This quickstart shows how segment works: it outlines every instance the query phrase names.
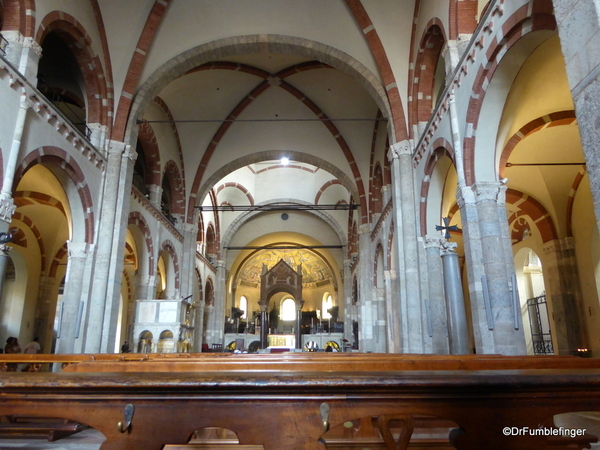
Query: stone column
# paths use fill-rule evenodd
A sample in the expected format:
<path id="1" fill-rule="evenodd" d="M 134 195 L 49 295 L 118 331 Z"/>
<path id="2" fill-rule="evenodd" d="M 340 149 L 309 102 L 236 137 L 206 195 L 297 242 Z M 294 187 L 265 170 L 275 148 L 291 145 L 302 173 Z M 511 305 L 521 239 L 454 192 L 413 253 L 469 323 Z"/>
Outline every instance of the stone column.
<path id="1" fill-rule="evenodd" d="M 417 229 L 415 199 L 415 192 L 413 176 L 411 144 L 408 140 L 392 144 L 388 153 L 392 168 L 392 196 L 394 207 L 394 221 L 397 234 L 394 241 L 398 248 L 399 265 L 398 269 L 401 274 L 400 285 L 400 311 L 402 318 L 402 351 L 408 353 L 423 353 L 421 301 L 421 296 L 417 241 Z"/>
<path id="2" fill-rule="evenodd" d="M 108 154 L 104 179 L 104 190 L 102 198 L 98 232 L 93 283 L 88 311 L 85 342 L 84 347 L 86 353 L 97 353 L 101 352 L 105 312 L 107 301 L 109 279 L 111 271 L 111 262 L 114 240 L 116 213 L 119 194 L 122 156 L 125 152 L 127 147 L 123 142 L 111 141 L 108 147 Z M 115 251 L 122 256 L 123 252 Z M 119 283 L 121 279 L 119 274 Z"/>
<path id="3" fill-rule="evenodd" d="M 114 227 L 112 235 L 112 241 L 106 297 L 107 304 L 105 310 L 101 344 L 101 352 L 113 353 L 120 343 L 117 335 L 118 319 L 121 303 L 121 292 L 125 245 L 132 184 L 134 163 L 137 158 L 137 154 L 131 146 L 126 145 L 121 155 L 120 168 L 118 182 L 118 190 L 115 210 Z"/>
<path id="4" fill-rule="evenodd" d="M 194 352 L 201 352 L 202 350 L 204 327 L 205 301 L 201 301 L 197 303 L 196 311 L 196 315 L 194 321 Z"/>
<path id="5" fill-rule="evenodd" d="M 180 288 L 181 296 L 185 298 L 194 293 L 193 283 L 196 279 L 195 270 L 195 260 L 196 250 L 195 246 L 196 240 L 196 236 L 198 231 L 197 220 L 193 223 L 185 223 L 182 225 L 183 235 L 183 247 L 182 262 L 180 268 L 181 277 L 180 282 Z"/>
<path id="6" fill-rule="evenodd" d="M 218 342 L 214 339 L 213 332 L 211 329 L 211 325 L 213 318 L 215 309 L 214 305 L 205 305 L 204 315 L 205 319 L 206 326 L 206 330 L 203 330 L 203 335 L 206 339 L 206 343 L 210 345 L 210 344 L 214 343 Z"/>
<path id="7" fill-rule="evenodd" d="M 432 345 L 432 353 L 437 354 L 449 354 L 448 329 L 446 303 L 444 295 L 444 275 L 441 255 L 441 251 L 443 239 L 439 237 L 435 237 L 427 236 L 424 243 L 427 263 L 428 293 L 428 303 L 430 314 Z"/>
<path id="8" fill-rule="evenodd" d="M 55 287 L 56 279 L 48 276 L 40 276 L 39 283 L 38 297 L 36 311 L 36 317 L 34 329 L 34 335 L 39 337 L 43 353 L 50 353 L 51 347 L 53 326 L 51 322 L 54 317 L 54 310 L 51 310 L 51 297 Z"/>
<path id="9" fill-rule="evenodd" d="M 13 249 L 5 244 L 0 244 L 0 301 L 2 298 L 3 288 L 6 271 L 10 257 L 9 252 Z"/>
<path id="10" fill-rule="evenodd" d="M 377 318 L 375 313 L 373 293 L 373 259 L 371 249 L 371 242 L 370 238 L 371 228 L 370 224 L 364 224 L 359 227 L 359 272 L 358 287 L 360 294 L 359 336 L 359 347 L 362 352 L 371 352 L 375 351 L 375 326 Z"/>
<path id="11" fill-rule="evenodd" d="M 304 304 L 304 300 L 300 299 L 295 303 L 296 309 L 296 322 L 295 337 L 296 341 L 295 346 L 296 349 L 302 349 L 302 336 L 301 332 L 302 318 L 302 308 Z"/>
<path id="12" fill-rule="evenodd" d="M 23 39 L 22 51 L 19 66 L 19 72 L 33 85 L 37 85 L 37 80 L 39 61 L 42 55 L 42 47 L 37 43 L 33 37 L 27 37 Z"/>
<path id="13" fill-rule="evenodd" d="M 2 218 L 9 219 L 15 209 L 12 197 L 12 191 L 15 173 L 21 147 L 21 142 L 24 130 L 26 120 L 27 112 L 32 105 L 31 101 L 27 97 L 26 95 L 22 95 L 14 129 L 13 138 L 5 170 L 3 174 L 3 179 L 2 188 L 0 192 L 0 198 L 3 202 L 14 206 L 3 206 L 3 210 L 7 208 L 6 212 L 2 211 Z"/>
<path id="14" fill-rule="evenodd" d="M 8 43 L 6 50 L 5 58 L 15 69 L 19 70 L 21 56 L 23 52 L 23 48 L 24 38 L 22 34 L 18 31 L 14 30 L 3 30 L 2 35 Z"/>
<path id="15" fill-rule="evenodd" d="M 585 158 L 587 163 L 586 167 L 590 181 L 597 223 L 600 230 L 600 154 L 598 150 L 600 146 L 600 75 L 600 41 L 600 3 L 596 0 L 552 0 L 560 38 L 562 51 L 565 59 L 568 79 L 574 103 Z"/>
<path id="16" fill-rule="evenodd" d="M 227 276 L 226 272 L 225 261 L 221 260 L 216 260 L 216 266 L 217 270 L 214 288 L 214 305 L 215 309 L 212 322 L 213 342 L 218 343 L 222 343 L 224 336 L 225 317 L 226 293 L 226 281 Z"/>
<path id="17" fill-rule="evenodd" d="M 455 251 L 457 244 L 453 242 L 444 242 L 442 247 L 441 256 L 443 264 L 443 272 L 444 288 L 446 303 L 450 354 L 460 355 L 461 354 L 470 354 L 470 350 L 468 334 L 468 325 L 464 301 L 458 256 Z"/>
<path id="18" fill-rule="evenodd" d="M 76 339 L 80 338 L 81 323 L 82 319 L 81 315 L 83 306 L 81 296 L 87 257 L 88 255 L 88 243 L 75 243 L 67 240 L 68 252 L 68 262 L 64 292 L 61 306 L 59 309 L 59 320 L 60 334 L 57 340 L 57 353 L 68 354 L 74 353 Z"/>
<path id="19" fill-rule="evenodd" d="M 578 348 L 588 348 L 585 324 L 581 307 L 583 301 L 575 251 L 575 243 L 573 237 L 549 241 L 544 246 L 544 282 L 546 289 L 547 298 L 552 308 L 554 326 L 552 332 L 556 337 L 555 341 L 559 346 L 554 352 L 563 355 L 573 354 Z"/>
<path id="20" fill-rule="evenodd" d="M 503 229 L 506 225 L 505 195 L 506 187 L 497 182 L 484 183 L 480 182 L 473 186 L 475 197 L 481 244 L 481 255 L 485 273 L 481 280 L 486 308 L 486 318 L 488 329 L 492 331 L 494 343 L 494 352 L 506 355 L 519 355 L 527 353 L 522 327 L 520 325 L 520 313 L 514 313 L 521 308 L 515 308 L 513 294 L 514 264 L 512 260 L 508 263 L 505 252 L 505 246 L 511 248 L 511 243 Z"/>
<path id="21" fill-rule="evenodd" d="M 388 332 L 387 329 L 386 313 L 385 294 L 385 287 L 378 287 L 374 289 L 374 309 L 373 313 L 375 318 L 376 318 L 374 334 L 375 338 L 374 347 L 374 351 L 378 353 L 386 353 L 388 348 L 387 341 Z M 385 284 L 385 274 L 383 282 Z"/>
<path id="22" fill-rule="evenodd" d="M 394 300 L 397 298 L 397 292 L 394 291 L 397 284 L 397 275 L 395 270 L 386 270 L 384 273 L 384 284 L 385 306 L 387 322 L 387 337 L 388 345 L 387 350 L 391 353 L 398 353 L 401 351 L 400 340 L 400 319 L 399 315 L 395 309 L 396 304 Z"/>
<path id="23" fill-rule="evenodd" d="M 353 318 L 352 313 L 352 289 L 353 279 L 351 271 L 352 260 L 343 260 L 343 274 L 344 286 L 343 290 L 344 306 L 344 338 L 351 342 L 352 342 L 352 322 Z"/>
<path id="24" fill-rule="evenodd" d="M 268 329 L 269 325 L 268 318 L 268 304 L 264 304 L 259 302 L 260 312 L 260 339 L 261 349 L 265 349 L 268 345 L 267 341 Z"/>

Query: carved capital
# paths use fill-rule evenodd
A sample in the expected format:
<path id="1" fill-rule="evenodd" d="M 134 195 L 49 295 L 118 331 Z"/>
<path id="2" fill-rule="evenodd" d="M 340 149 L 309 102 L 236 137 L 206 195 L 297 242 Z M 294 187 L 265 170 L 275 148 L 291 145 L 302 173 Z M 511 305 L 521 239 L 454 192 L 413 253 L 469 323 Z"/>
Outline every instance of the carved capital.
<path id="1" fill-rule="evenodd" d="M 475 203 L 488 202 L 497 202 L 503 205 L 503 195 L 501 195 L 504 191 L 502 190 L 503 186 L 498 182 L 481 182 L 483 183 L 478 183 L 473 186 L 473 191 L 475 195 Z"/>
<path id="2" fill-rule="evenodd" d="M 86 258 L 88 254 L 88 243 L 76 243 L 71 241 L 67 241 L 68 253 L 68 259 L 82 258 Z"/>
<path id="3" fill-rule="evenodd" d="M 12 247 L 10 247 L 6 244 L 2 243 L 1 245 L 0 243 L 0 256 L 8 256 L 9 253 L 12 249 Z"/>
<path id="4" fill-rule="evenodd" d="M 458 245 L 456 242 L 451 242 L 444 240 L 442 244 L 441 252 L 442 256 L 452 254 L 456 254 L 456 249 Z"/>
<path id="5" fill-rule="evenodd" d="M 296 311 L 301 311 L 303 306 L 305 302 L 304 300 L 300 299 L 300 300 L 296 302 L 295 307 L 296 305 Z"/>
<path id="6" fill-rule="evenodd" d="M 404 155 L 412 155 L 412 146 L 409 140 L 405 140 L 391 145 L 388 152 L 388 159 L 391 161 L 400 157 Z"/>
<path id="7" fill-rule="evenodd" d="M 443 244 L 444 239 L 438 236 L 439 237 L 427 235 L 425 239 L 424 245 L 426 249 L 428 248 L 432 248 L 441 249 Z"/>
<path id="8" fill-rule="evenodd" d="M 10 223 L 16 207 L 12 198 L 4 195 L 0 195 L 0 220 L 5 222 Z"/>
<path id="9" fill-rule="evenodd" d="M 459 186 L 456 193 L 457 203 L 461 210 L 466 204 L 475 204 L 475 196 L 473 192 L 472 187 L 468 186 Z"/>
<path id="10" fill-rule="evenodd" d="M 372 230 L 371 228 L 371 224 L 370 224 L 366 223 L 368 224 L 363 224 L 358 227 L 358 233 L 359 235 L 370 234 Z"/>
<path id="11" fill-rule="evenodd" d="M 138 155 L 134 148 L 130 145 L 125 145 L 125 146 L 122 157 L 127 158 L 134 162 L 136 161 Z"/>
<path id="12" fill-rule="evenodd" d="M 41 58 L 42 54 L 42 47 L 36 42 L 34 38 L 30 37 L 27 37 L 23 39 L 23 47 L 26 48 L 33 50 L 38 58 Z"/>
<path id="13" fill-rule="evenodd" d="M 111 155 L 121 155 L 125 150 L 126 144 L 120 141 L 110 140 L 107 147 L 108 149 L 108 154 Z"/>

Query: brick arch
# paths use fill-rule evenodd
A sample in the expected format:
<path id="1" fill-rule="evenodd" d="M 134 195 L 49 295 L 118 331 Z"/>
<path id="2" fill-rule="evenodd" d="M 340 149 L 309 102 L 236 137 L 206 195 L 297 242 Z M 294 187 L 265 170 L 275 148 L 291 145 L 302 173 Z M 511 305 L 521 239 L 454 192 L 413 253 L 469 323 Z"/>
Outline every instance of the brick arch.
<path id="1" fill-rule="evenodd" d="M 378 161 L 375 165 L 371 182 L 371 188 L 370 199 L 369 203 L 370 209 L 369 211 L 370 215 L 377 214 L 382 212 L 382 194 L 381 190 L 383 186 L 383 171 L 379 162 Z"/>
<path id="2" fill-rule="evenodd" d="M 39 230 L 33 222 L 29 217 L 19 212 L 15 212 L 12 217 L 12 220 L 22 221 L 32 232 L 35 237 L 39 247 L 40 252 L 41 264 L 41 272 L 44 273 L 46 269 L 46 256 L 44 244 L 42 236 Z"/>
<path id="3" fill-rule="evenodd" d="M 55 278 L 57 274 L 58 269 L 64 259 L 68 254 L 67 242 L 56 252 L 51 265 L 49 272 L 49 277 Z"/>
<path id="4" fill-rule="evenodd" d="M 175 250 L 175 247 L 171 241 L 167 239 L 162 243 L 161 248 L 161 252 L 166 251 L 170 256 L 172 260 L 175 277 L 174 284 L 174 289 L 179 289 L 180 285 L 180 271 L 178 259 L 177 254 Z"/>
<path id="5" fill-rule="evenodd" d="M 165 166 L 163 177 L 167 177 L 168 182 L 171 189 L 172 214 L 178 214 L 183 218 L 185 214 L 185 208 L 183 184 L 181 175 L 177 166 L 173 160 L 169 160 Z"/>
<path id="6" fill-rule="evenodd" d="M 211 221 L 207 226 L 206 233 L 206 245 L 205 250 L 206 254 L 218 254 L 217 237 L 216 228 Z"/>
<path id="7" fill-rule="evenodd" d="M 2 4 L 3 6 L 3 27 L 1 31 L 16 31 L 25 37 L 33 37 L 35 26 L 35 0 L 4 0 Z"/>
<path id="8" fill-rule="evenodd" d="M 438 161 L 443 156 L 447 156 L 455 165 L 454 150 L 451 144 L 445 138 L 438 138 L 434 143 L 432 147 L 436 149 L 429 155 L 424 168 L 424 176 L 421 183 L 420 196 L 420 232 L 421 236 L 425 236 L 427 232 L 427 214 L 428 198 L 431 176 Z"/>
<path id="9" fill-rule="evenodd" d="M 556 31 L 556 21 L 553 14 L 552 3 L 546 0 L 534 0 L 524 5 L 516 11 L 505 21 L 505 25 L 499 33 L 494 37 L 490 46 L 486 53 L 486 59 L 479 68 L 473 84 L 467 113 L 466 122 L 473 130 L 468 137 L 464 138 L 463 146 L 464 150 L 464 160 L 465 180 L 467 185 L 475 184 L 475 153 L 477 130 L 482 108 L 487 90 L 500 63 L 504 61 L 503 57 L 519 39 L 533 32 L 543 30 Z"/>
<path id="10" fill-rule="evenodd" d="M 334 185 L 342 185 L 342 184 L 339 180 L 335 179 L 327 182 L 323 184 L 317 193 L 315 197 L 314 203 L 315 205 L 319 204 L 320 198 L 325 190 L 330 187 Z"/>
<path id="11" fill-rule="evenodd" d="M 78 63 L 85 83 L 86 103 L 86 123 L 98 123 L 107 127 L 111 125 L 108 115 L 108 89 L 101 59 L 93 52 L 91 38 L 83 26 L 72 15 L 59 11 L 53 11 L 42 20 L 35 39 L 40 46 L 48 33 L 53 32 L 57 33 L 69 47 Z"/>
<path id="12" fill-rule="evenodd" d="M 477 26 L 477 18 L 478 2 L 473 0 L 450 0 L 449 9 L 449 17 L 450 39 L 455 40 L 462 34 L 473 34 Z"/>
<path id="13" fill-rule="evenodd" d="M 13 200 L 16 206 L 20 207 L 34 204 L 48 206 L 57 208 L 64 216 L 66 216 L 66 212 L 63 205 L 61 201 L 49 195 L 40 192 L 30 191 L 16 191 L 13 195 Z"/>
<path id="14" fill-rule="evenodd" d="M 138 212 L 130 212 L 128 219 L 128 226 L 136 226 L 141 232 L 145 242 L 148 256 L 148 268 L 149 266 L 148 275 L 150 276 L 154 275 L 154 268 L 155 264 L 154 253 L 154 246 L 153 241 L 150 230 L 146 221 L 142 214 Z"/>
<path id="15" fill-rule="evenodd" d="M 131 280 L 129 275 L 125 269 L 123 269 L 123 277 L 125 278 L 127 290 L 127 302 L 131 301 L 132 297 Z"/>
<path id="16" fill-rule="evenodd" d="M 184 162 L 183 151 L 177 127 L 174 117 L 171 112 L 167 104 L 161 98 L 157 96 L 154 101 L 163 111 L 167 117 L 168 117 L 172 132 L 176 142 L 178 152 L 179 160 L 179 167 L 181 167 L 181 172 L 185 175 L 185 169 Z M 182 186 L 183 192 L 186 192 L 185 181 L 185 176 L 182 179 Z"/>
<path id="17" fill-rule="evenodd" d="M 50 146 L 47 146 L 36 149 L 28 154 L 16 170 L 12 191 L 14 192 L 19 182 L 28 170 L 37 164 L 41 164 L 55 167 L 64 171 L 71 180 L 78 193 L 83 213 L 85 242 L 90 244 L 94 242 L 94 207 L 91 192 L 81 169 L 74 159 L 63 150 L 59 148 Z M 77 220 L 77 217 L 71 217 L 74 224 Z"/>
<path id="18" fill-rule="evenodd" d="M 508 218 L 508 224 L 512 223 L 521 216 L 526 215 L 530 217 L 532 221 L 537 227 L 541 235 L 543 243 L 545 243 L 558 238 L 555 226 L 551 216 L 543 205 L 534 198 L 520 191 L 508 188 L 506 192 L 506 202 L 518 207 L 521 211 L 513 214 Z"/>
<path id="19" fill-rule="evenodd" d="M 144 122 L 140 124 L 139 129 L 138 138 L 140 142 L 146 163 L 147 178 L 145 182 L 152 185 L 161 186 L 160 152 L 154 131 L 152 127 L 149 123 Z"/>
<path id="20" fill-rule="evenodd" d="M 565 110 L 563 111 L 556 112 L 534 119 L 519 129 L 507 142 L 503 149 L 500 159 L 499 168 L 500 178 L 504 178 L 504 172 L 510 155 L 517 145 L 524 139 L 541 130 L 556 126 L 569 125 L 576 121 L 575 110 Z"/>
<path id="21" fill-rule="evenodd" d="M 437 18 L 433 18 L 428 23 L 419 45 L 416 61 L 414 65 L 414 75 L 410 78 L 414 81 L 412 84 L 411 99 L 409 103 L 409 115 L 411 130 L 420 122 L 426 122 L 430 119 L 433 106 L 435 75 L 437 69 L 437 65 L 443 46 L 447 40 L 442 22 Z"/>
<path id="22" fill-rule="evenodd" d="M 313 112 L 317 118 L 324 119 L 322 123 L 329 131 L 343 153 L 350 167 L 358 191 L 362 214 L 362 224 L 368 221 L 366 198 L 364 187 L 358 166 L 349 146 L 338 129 L 332 121 L 327 120 L 327 115 L 305 94 L 283 79 L 301 71 L 324 67 L 322 63 L 316 61 L 286 68 L 276 74 L 271 74 L 258 68 L 242 65 L 243 70 L 259 77 L 264 80 L 240 101 L 227 116 L 227 120 L 223 122 L 213 136 L 204 152 L 194 178 L 191 193 L 199 192 L 201 182 L 211 157 L 216 151 L 217 147 L 227 131 L 233 125 L 235 120 L 254 100 L 271 87 L 275 85 L 285 90 L 296 98 Z M 240 64 L 211 64 L 201 70 L 212 69 L 240 70 Z M 188 208 L 188 221 L 193 220 L 190 216 L 195 206 L 196 196 L 191 196 Z M 277 83 L 272 82 L 276 79 Z"/>
<path id="23" fill-rule="evenodd" d="M 208 277 L 206 282 L 205 289 L 205 303 L 207 306 L 212 305 L 214 305 L 214 285 L 211 277 Z"/>
<path id="24" fill-rule="evenodd" d="M 400 94 L 392 68 L 383 45 L 375 27 L 361 1 L 359 0 L 345 0 L 345 1 L 363 33 L 382 78 L 386 91 L 391 110 L 391 126 L 394 136 L 394 142 L 401 142 L 409 138 L 407 131 L 404 111 Z"/>
<path id="25" fill-rule="evenodd" d="M 204 301 L 204 288 L 202 284 L 202 277 L 198 268 L 195 268 L 195 272 L 196 278 L 198 285 L 198 292 L 199 296 L 198 300 L 201 302 Z"/>
<path id="26" fill-rule="evenodd" d="M 577 174 L 572 184 L 568 200 L 567 200 L 566 223 L 566 230 L 567 236 L 572 237 L 573 235 L 573 210 L 576 194 L 583 179 L 587 171 L 586 166 L 583 166 Z"/>
<path id="27" fill-rule="evenodd" d="M 250 205 L 254 206 L 254 199 L 252 195 L 247 188 L 246 188 L 242 185 L 238 183 L 231 182 L 227 182 L 217 187 L 216 192 L 217 196 L 223 189 L 231 187 L 240 190 L 246 196 L 248 200 Z"/>

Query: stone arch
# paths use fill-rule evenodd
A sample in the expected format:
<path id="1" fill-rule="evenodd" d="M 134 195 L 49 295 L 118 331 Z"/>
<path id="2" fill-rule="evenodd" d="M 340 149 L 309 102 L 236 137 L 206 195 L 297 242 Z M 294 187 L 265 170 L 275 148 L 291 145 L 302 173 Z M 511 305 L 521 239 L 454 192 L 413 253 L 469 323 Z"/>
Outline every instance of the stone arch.
<path id="1" fill-rule="evenodd" d="M 79 65 L 85 84 L 87 113 L 86 118 L 86 123 L 97 123 L 108 127 L 110 123 L 106 102 L 108 97 L 108 90 L 101 60 L 93 51 L 91 38 L 81 23 L 69 14 L 59 11 L 51 11 L 41 22 L 35 40 L 40 46 L 49 32 L 56 32 L 71 49 Z"/>
<path id="2" fill-rule="evenodd" d="M 352 57 L 339 50 L 321 43 L 291 36 L 268 34 L 270 35 L 250 35 L 229 37 L 197 46 L 174 57 L 154 72 L 139 90 L 131 106 L 124 142 L 130 141 L 135 131 L 137 121 L 141 119 L 149 104 L 165 86 L 175 79 L 184 74 L 192 67 L 197 67 L 215 60 L 221 60 L 231 56 L 252 53 L 266 53 L 293 54 L 322 62 L 339 70 L 353 77 L 373 98 L 386 117 L 392 117 L 392 111 L 385 88 L 375 74 Z"/>
<path id="3" fill-rule="evenodd" d="M 254 199 L 252 195 L 247 188 L 246 188 L 242 185 L 238 183 L 231 182 L 227 182 L 217 187 L 216 192 L 217 196 L 223 189 L 230 187 L 235 188 L 241 191 L 246 196 L 248 200 L 250 205 L 254 205 Z"/>
<path id="4" fill-rule="evenodd" d="M 150 230 L 146 221 L 142 214 L 138 212 L 130 212 L 128 220 L 128 226 L 136 226 L 141 232 L 143 238 L 146 245 L 148 270 L 148 275 L 150 276 L 154 275 L 154 265 L 155 267 L 154 256 L 153 241 Z"/>
<path id="5" fill-rule="evenodd" d="M 433 147 L 435 150 L 431 152 L 425 164 L 424 171 L 424 176 L 421 183 L 420 196 L 420 234 L 424 237 L 427 233 L 427 229 L 428 219 L 427 215 L 429 204 L 429 191 L 433 174 L 437 163 L 442 156 L 447 156 L 454 166 L 454 150 L 450 143 L 443 138 L 439 138 L 434 142 Z"/>
<path id="6" fill-rule="evenodd" d="M 77 192 L 79 201 L 68 195 L 72 218 L 72 235 L 71 240 L 78 242 L 94 243 L 94 207 L 91 193 L 82 170 L 76 162 L 62 149 L 50 146 L 44 146 L 29 153 L 17 168 L 12 189 L 14 193 L 19 181 L 30 168 L 37 164 L 43 164 L 54 173 L 63 185 L 67 180 L 59 175 L 64 172 L 72 185 L 72 189 L 64 189 L 67 194 L 72 191 Z"/>
<path id="7" fill-rule="evenodd" d="M 381 213 L 383 208 L 382 202 L 383 200 L 382 196 L 383 180 L 383 172 L 381 166 L 379 162 L 377 162 L 374 169 L 371 184 L 371 192 L 369 204 L 370 208 L 370 215 Z"/>
<path id="8" fill-rule="evenodd" d="M 336 185 L 342 185 L 342 184 L 339 180 L 335 179 L 327 182 L 323 184 L 317 193 L 315 197 L 314 203 L 319 205 L 319 202 L 320 198 L 325 190 L 331 186 Z"/>
<path id="9" fill-rule="evenodd" d="M 139 129 L 138 138 L 141 145 L 145 160 L 147 177 L 146 182 L 156 186 L 160 186 L 161 182 L 160 156 L 160 152 L 154 131 L 152 127 L 149 123 L 144 122 L 140 124 Z"/>
<path id="10" fill-rule="evenodd" d="M 161 248 L 161 252 L 166 251 L 170 255 L 173 265 L 174 282 L 174 286 L 175 290 L 178 290 L 180 286 L 180 270 L 177 253 L 175 247 L 171 241 L 167 239 L 162 243 Z"/>
<path id="11" fill-rule="evenodd" d="M 415 65 L 412 88 L 412 97 L 410 109 L 410 119 L 411 129 L 421 122 L 427 122 L 431 116 L 431 112 L 433 107 L 433 102 L 435 83 L 435 76 L 439 59 L 444 45 L 447 40 L 445 31 L 442 22 L 437 18 L 433 18 L 428 23 L 420 43 Z"/>
<path id="12" fill-rule="evenodd" d="M 166 164 L 164 170 L 163 179 L 166 177 L 170 186 L 171 194 L 171 213 L 176 214 L 183 218 L 185 215 L 185 207 L 183 186 L 182 179 L 180 172 L 176 164 L 173 160 L 169 160 Z"/>
<path id="13" fill-rule="evenodd" d="M 532 51 L 538 44 L 556 31 L 556 21 L 553 14 L 552 4 L 543 0 L 533 0 L 533 4 L 527 3 L 517 10 L 504 23 L 512 25 L 499 30 L 486 54 L 486 57 L 479 68 L 473 84 L 466 121 L 473 130 L 470 136 L 464 138 L 464 160 L 465 180 L 468 186 L 474 184 L 477 178 L 477 166 L 476 154 L 481 157 L 489 153 L 489 149 L 496 149 L 496 133 L 484 133 L 480 126 L 484 124 L 494 127 L 500 122 L 502 108 L 484 108 L 485 101 L 489 93 L 490 98 L 494 97 L 492 103 L 497 106 L 508 94 L 509 88 L 499 83 L 494 83 L 494 78 L 501 64 L 506 72 L 505 77 L 515 76 L 519 66 L 512 61 L 511 68 L 502 64 L 506 59 L 505 57 L 518 41 L 528 43 Z M 493 176 L 489 175 L 495 182 L 498 177 L 497 173 Z M 476 148 L 481 148 L 482 152 L 476 152 Z M 484 121 L 479 122 L 481 117 L 485 117 Z M 543 31 L 548 32 L 543 34 L 537 33 Z M 521 41 L 524 37 L 528 41 Z"/>
<path id="14" fill-rule="evenodd" d="M 214 285 L 211 277 L 208 277 L 206 282 L 205 289 L 205 304 L 206 306 L 210 306 L 214 305 L 215 297 L 214 289 Z"/>
<path id="15" fill-rule="evenodd" d="M 216 183 L 230 173 L 240 168 L 256 162 L 271 160 L 280 160 L 284 153 L 284 151 L 272 150 L 257 153 L 245 156 L 232 161 L 213 173 L 199 189 L 196 196 L 191 196 L 188 206 L 188 221 L 192 219 L 191 215 L 196 203 L 196 199 L 203 199 L 209 192 Z M 354 198 L 358 198 L 358 192 L 352 180 L 343 172 L 338 168 L 324 160 L 314 156 L 298 152 L 291 151 L 286 151 L 284 155 L 296 161 L 310 164 L 319 167 L 335 176 L 346 189 L 351 193 Z M 363 216 L 367 213 L 364 211 Z"/>
<path id="16" fill-rule="evenodd" d="M 533 223 L 535 223 L 541 235 L 543 243 L 559 238 L 551 215 L 541 203 L 531 196 L 527 195 L 522 192 L 509 188 L 506 192 L 506 202 L 517 206 L 521 211 L 521 213 L 514 213 L 507 219 L 510 226 L 519 216 L 526 215 L 530 217 Z"/>

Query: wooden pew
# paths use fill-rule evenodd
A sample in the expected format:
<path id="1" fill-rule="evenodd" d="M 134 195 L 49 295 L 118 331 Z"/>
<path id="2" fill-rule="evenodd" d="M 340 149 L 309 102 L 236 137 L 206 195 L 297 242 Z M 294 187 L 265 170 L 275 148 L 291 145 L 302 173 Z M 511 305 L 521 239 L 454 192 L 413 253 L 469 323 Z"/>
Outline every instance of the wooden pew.
<path id="1" fill-rule="evenodd" d="M 66 419 L 60 419 L 49 417 L 9 416 L 6 422 L 0 422 L 0 437 L 13 439 L 18 438 L 34 439 L 37 438 L 46 438 L 51 442 L 73 435 L 88 428 L 86 425 Z"/>
<path id="2" fill-rule="evenodd" d="M 427 355 L 347 354 L 289 354 L 283 355 L 226 355 L 150 356 L 90 361 L 86 359 L 69 364 L 62 373 L 6 373 L 0 379 L 0 411 L 4 414 L 50 416 L 57 411 L 65 418 L 87 424 L 102 432 L 107 438 L 101 450 L 205 448 L 189 442 L 195 431 L 210 427 L 230 428 L 237 436 L 240 449 L 290 450 L 335 448 L 335 433 L 327 435 L 350 421 L 376 418 L 386 449 L 416 448 L 414 442 L 393 442 L 403 434 L 412 435 L 422 417 L 433 417 L 440 422 L 457 424 L 453 445 L 459 450 L 486 449 L 547 449 L 587 448 L 590 437 L 569 438 L 526 434 L 510 436 L 502 434 L 505 427 L 535 430 L 558 413 L 600 410 L 600 361 L 570 357 L 524 357 L 476 356 L 446 357 Z M 124 416 L 127 405 L 133 405 L 133 417 L 128 427 Z M 433 448 L 449 444 L 440 440 L 426 442 Z M 354 449 L 352 439 L 341 442 L 337 442 Z"/>

